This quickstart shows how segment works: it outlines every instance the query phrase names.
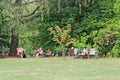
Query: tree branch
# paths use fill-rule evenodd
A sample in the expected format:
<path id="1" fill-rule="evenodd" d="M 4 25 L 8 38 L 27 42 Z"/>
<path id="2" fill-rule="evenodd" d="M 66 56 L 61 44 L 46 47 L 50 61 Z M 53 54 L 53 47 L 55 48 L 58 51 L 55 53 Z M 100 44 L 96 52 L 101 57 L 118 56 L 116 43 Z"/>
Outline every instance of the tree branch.
<path id="1" fill-rule="evenodd" d="M 31 13 L 20 17 L 27 17 L 31 16 L 36 13 L 37 10 L 39 10 L 40 6 L 37 6 Z M 35 3 L 33 2 L 39 2 L 39 0 L 37 0 L 33 1 L 25 4 Z M 40 5 L 47 1 L 48 0 L 45 0 L 38 5 Z M 25 5 L 24 3 L 23 5 Z"/>
<path id="2" fill-rule="evenodd" d="M 35 12 L 41 7 L 39 6 L 38 6 L 33 10 L 34 11 L 29 14 L 22 16 L 23 17 L 28 17 L 34 14 L 35 14 Z"/>
<path id="3" fill-rule="evenodd" d="M 38 15 L 42 12 L 46 11 L 48 9 L 43 9 L 45 10 L 42 10 L 38 12 L 33 14 L 34 15 L 28 16 L 28 18 L 23 17 L 25 18 L 21 21 L 23 24 L 27 22 L 31 21 L 36 18 L 40 16 Z"/>

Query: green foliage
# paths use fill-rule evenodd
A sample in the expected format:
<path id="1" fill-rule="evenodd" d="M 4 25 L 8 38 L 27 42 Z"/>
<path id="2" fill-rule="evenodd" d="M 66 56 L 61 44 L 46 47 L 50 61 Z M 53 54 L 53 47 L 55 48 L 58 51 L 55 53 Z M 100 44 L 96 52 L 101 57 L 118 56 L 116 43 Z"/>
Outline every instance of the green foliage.
<path id="1" fill-rule="evenodd" d="M 62 50 L 62 46 L 54 46 L 54 54 L 57 56 L 61 56 Z"/>
<path id="2" fill-rule="evenodd" d="M 119 15 L 120 13 L 120 0 L 115 0 L 114 2 L 114 6 L 113 9 L 114 7 L 114 12 Z"/>
<path id="3" fill-rule="evenodd" d="M 93 40 L 95 41 L 93 42 L 100 45 L 99 49 L 100 47 L 101 49 L 100 48 L 101 52 L 100 50 L 101 54 L 104 54 L 102 55 L 107 54 L 105 55 L 114 57 L 116 56 L 114 54 L 116 54 L 116 51 L 113 53 L 113 50 L 111 54 L 111 50 L 114 49 L 115 50 L 116 49 L 117 51 L 118 47 L 117 49 L 114 44 L 115 44 L 117 39 L 119 39 L 120 32 L 119 34 L 120 29 L 119 25 L 119 21 L 120 20 L 116 21 L 116 18 L 108 21 L 107 20 L 106 26 L 102 29 L 100 29 L 96 34 L 96 36 Z"/>
<path id="4" fill-rule="evenodd" d="M 38 47 L 42 47 L 45 51 L 49 49 L 57 52 L 60 51 L 61 47 L 58 47 L 61 45 L 67 47 L 68 47 L 70 43 L 72 45 L 78 48 L 81 48 L 85 46 L 88 48 L 95 47 L 98 52 L 97 52 L 100 56 L 113 57 L 119 57 L 119 49 L 120 28 L 120 5 L 120 1 L 118 0 L 66 0 L 37 0 L 39 1 L 34 0 L 31 2 L 24 0 L 1 0 L 0 7 L 0 34 L 2 34 L 8 32 L 9 35 L 11 35 L 11 31 L 12 27 L 15 31 L 14 32 L 15 34 L 19 34 L 19 46 L 24 47 L 28 52 Z M 6 38 L 0 36 L 0 45 L 1 43 L 5 44 L 9 43 L 10 39 Z M 16 1 L 19 1 L 18 5 L 17 6 Z M 66 28 L 66 24 L 72 24 L 67 26 Z M 50 32 L 48 30 L 49 28 Z M 70 26 L 72 25 L 73 27 Z"/>
<path id="5" fill-rule="evenodd" d="M 71 31 L 72 26 L 69 24 L 68 24 L 66 28 L 66 31 L 65 29 L 61 29 L 59 26 L 55 26 L 54 30 L 53 28 L 49 28 L 48 30 L 50 31 L 53 36 L 52 40 L 53 38 L 53 41 L 55 41 L 62 46 L 66 46 L 72 43 L 73 40 L 69 34 Z"/>
<path id="6" fill-rule="evenodd" d="M 73 42 L 73 46 L 78 48 L 78 50 L 82 49 L 83 47 L 87 47 L 89 50 L 91 47 L 91 45 L 90 44 L 86 44 L 86 42 L 84 40 L 82 41 L 75 39 Z"/>

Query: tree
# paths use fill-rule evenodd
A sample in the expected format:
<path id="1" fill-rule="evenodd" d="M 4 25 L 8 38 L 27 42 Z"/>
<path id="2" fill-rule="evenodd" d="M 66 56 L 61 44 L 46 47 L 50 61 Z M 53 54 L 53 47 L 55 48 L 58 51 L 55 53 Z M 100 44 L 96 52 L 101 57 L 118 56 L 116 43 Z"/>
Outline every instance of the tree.
<path id="1" fill-rule="evenodd" d="M 21 37 L 21 35 L 20 35 L 23 31 L 25 27 L 23 27 L 27 24 L 26 23 L 34 19 L 39 16 L 40 13 L 42 13 L 48 9 L 46 7 L 45 9 L 44 3 L 48 0 L 39 1 L 41 0 L 27 0 L 29 1 L 23 0 L 10 0 L 6 1 L 2 1 L 1 5 L 2 3 L 3 7 L 6 3 L 8 5 L 4 7 L 2 11 L 3 15 L 3 18 L 5 18 L 6 24 L 9 24 L 9 27 L 6 27 L 9 29 L 11 36 L 11 45 L 10 54 L 12 55 L 16 55 L 16 49 L 19 45 L 19 37 Z M 43 20 L 43 17 L 40 19 Z"/>
<path id="2" fill-rule="evenodd" d="M 61 45 L 62 47 L 62 51 L 63 59 L 65 59 L 65 49 L 64 51 L 65 47 L 66 46 L 67 46 L 72 43 L 72 41 L 75 39 L 71 38 L 72 37 L 68 34 L 71 32 L 72 27 L 69 23 L 66 28 L 67 29 L 63 29 L 58 26 L 55 26 L 55 28 L 52 28 L 52 27 L 48 29 L 51 33 L 53 35 L 53 39 L 52 37 L 53 41 L 54 41 Z"/>

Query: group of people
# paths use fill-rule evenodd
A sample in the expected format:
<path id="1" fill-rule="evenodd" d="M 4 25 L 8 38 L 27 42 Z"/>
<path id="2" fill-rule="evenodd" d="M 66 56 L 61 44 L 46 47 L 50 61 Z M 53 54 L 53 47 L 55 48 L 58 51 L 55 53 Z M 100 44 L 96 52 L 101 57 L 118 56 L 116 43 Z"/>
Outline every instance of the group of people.
<path id="1" fill-rule="evenodd" d="M 69 47 L 68 54 L 70 56 L 75 56 L 76 58 L 80 56 L 80 58 L 85 58 L 88 53 L 88 51 L 86 47 L 82 48 L 81 48 L 80 52 L 77 51 L 79 50 L 75 47 L 76 48 L 72 47 L 70 49 Z"/>
<path id="2" fill-rule="evenodd" d="M 45 51 L 41 48 L 37 48 L 36 51 L 36 56 L 35 54 L 36 57 L 45 56 L 54 56 L 54 53 L 52 51 L 48 50 L 47 52 Z"/>
<path id="3" fill-rule="evenodd" d="M 88 51 L 86 47 L 82 48 L 79 50 L 77 49 L 79 48 L 73 47 L 72 47 L 68 49 L 68 56 L 74 56 L 76 58 L 80 57 L 82 59 L 86 57 L 86 56 L 89 57 L 91 55 L 95 55 L 96 56 L 95 52 L 96 54 L 96 52 L 94 48 L 91 48 L 89 52 Z M 47 57 L 48 56 L 55 56 L 55 54 L 51 51 L 49 50 L 45 51 L 41 48 L 37 48 L 35 51 L 35 52 L 34 56 L 38 58 L 38 57 L 43 56 Z M 20 58 L 26 58 L 26 53 L 25 49 L 20 47 L 21 48 L 16 48 L 17 53 L 17 57 Z M 2 53 L 3 56 L 8 56 L 8 52 L 4 51 Z M 32 56 L 33 56 L 33 55 L 32 54 Z"/>
<path id="4" fill-rule="evenodd" d="M 51 53 L 53 52 L 49 50 L 46 52 L 42 50 L 44 49 L 40 48 L 38 48 L 34 51 L 37 51 L 35 53 L 35 57 L 37 57 L 37 58 L 41 56 L 53 56 L 55 54 Z M 26 58 L 25 50 L 22 48 L 16 48 L 17 52 L 17 57 L 20 58 Z"/>

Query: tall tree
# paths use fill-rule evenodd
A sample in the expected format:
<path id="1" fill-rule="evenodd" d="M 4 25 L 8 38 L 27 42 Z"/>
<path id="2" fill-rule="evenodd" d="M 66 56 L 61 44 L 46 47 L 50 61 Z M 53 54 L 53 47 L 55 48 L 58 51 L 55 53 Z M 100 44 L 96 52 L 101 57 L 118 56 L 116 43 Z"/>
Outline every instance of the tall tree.
<path id="1" fill-rule="evenodd" d="M 24 29 L 24 23 L 25 25 L 27 21 L 28 22 L 39 16 L 40 12 L 42 16 L 43 12 L 47 10 L 43 4 L 46 4 L 44 3 L 48 0 L 41 0 L 43 1 L 39 0 L 27 0 L 29 1 L 23 0 L 10 0 L 6 1 L 3 1 L 2 5 L 3 3 L 3 5 L 7 4 L 7 6 L 5 6 L 3 11 L 5 18 L 6 20 L 7 18 L 7 24 L 9 24 L 9 26 L 12 26 L 7 28 L 11 29 L 11 35 L 12 33 L 11 40 L 10 54 L 12 55 L 16 55 L 16 47 L 20 46 L 19 45 L 18 42 L 19 44 L 19 37 L 21 36 L 20 34 L 22 33 L 22 29 Z M 31 8 L 31 9 L 29 8 L 30 6 Z"/>

